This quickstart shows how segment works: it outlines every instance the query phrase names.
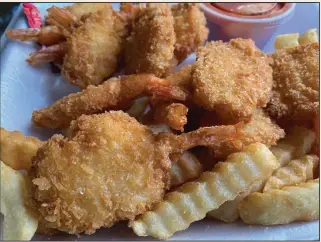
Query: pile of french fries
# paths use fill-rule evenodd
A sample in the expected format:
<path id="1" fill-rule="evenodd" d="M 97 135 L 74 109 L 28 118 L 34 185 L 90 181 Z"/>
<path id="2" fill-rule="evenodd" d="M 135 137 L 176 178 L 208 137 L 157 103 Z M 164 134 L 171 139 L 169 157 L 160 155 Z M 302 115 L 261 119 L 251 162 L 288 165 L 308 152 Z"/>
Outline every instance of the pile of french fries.
<path id="1" fill-rule="evenodd" d="M 240 152 L 232 154 L 224 162 L 220 162 L 209 172 L 204 172 L 201 162 L 190 152 L 186 151 L 172 167 L 172 186 L 176 189 L 167 194 L 162 202 L 150 211 L 131 221 L 129 225 L 138 236 L 151 236 L 161 239 L 167 239 L 176 232 L 188 228 L 191 223 L 207 217 L 230 223 L 240 219 L 249 224 L 268 225 L 285 224 L 295 221 L 314 220 L 319 218 L 319 178 L 315 179 L 316 170 L 319 166 L 319 157 L 310 153 L 316 139 L 315 133 L 305 127 L 295 126 L 288 132 L 286 137 L 270 148 L 260 143 L 254 143 L 246 147 Z M 16 131 L 12 132 L 1 129 L 0 137 L 1 181 L 1 212 L 4 216 L 4 231 L 3 236 L 5 240 L 30 240 L 38 229 L 38 219 L 29 205 L 30 193 L 29 182 L 24 172 L 18 170 L 28 171 L 31 165 L 31 160 L 43 142 L 31 137 L 26 137 Z M 318 41 L 316 30 L 310 30 L 302 35 L 295 34 L 280 35 L 275 39 L 275 49 L 287 48 Z M 148 104 L 147 99 L 142 99 L 137 101 L 135 105 L 127 112 L 131 115 L 137 117 L 144 112 Z M 154 133 L 171 131 L 166 125 L 151 126 Z"/>

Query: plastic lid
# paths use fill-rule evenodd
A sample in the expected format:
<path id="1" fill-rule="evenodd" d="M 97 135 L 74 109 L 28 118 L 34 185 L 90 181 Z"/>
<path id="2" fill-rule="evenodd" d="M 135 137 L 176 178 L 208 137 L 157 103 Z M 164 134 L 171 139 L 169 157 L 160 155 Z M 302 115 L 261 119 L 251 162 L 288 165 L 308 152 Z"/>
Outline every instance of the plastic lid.
<path id="1" fill-rule="evenodd" d="M 270 12 L 276 8 L 277 7 L 277 3 L 212 3 L 212 5 L 224 11 L 236 14 L 248 16 L 259 15 L 265 14 Z"/>

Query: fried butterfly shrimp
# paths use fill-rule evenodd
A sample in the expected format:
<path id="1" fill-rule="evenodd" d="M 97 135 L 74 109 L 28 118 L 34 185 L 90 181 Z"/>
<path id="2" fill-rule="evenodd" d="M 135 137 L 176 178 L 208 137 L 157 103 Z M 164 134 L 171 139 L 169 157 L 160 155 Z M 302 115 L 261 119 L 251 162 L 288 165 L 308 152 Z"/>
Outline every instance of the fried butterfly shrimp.
<path id="1" fill-rule="evenodd" d="M 299 184 L 295 186 L 286 186 L 281 189 L 272 189 L 262 193 L 252 193 L 241 202 L 238 207 L 241 219 L 248 224 L 272 225 L 281 224 L 287 224 L 296 221 L 302 221 L 317 220 L 319 217 L 319 179 L 311 180 L 307 182 Z"/>
<path id="2" fill-rule="evenodd" d="M 110 77 L 117 69 L 118 63 L 123 50 L 124 41 L 127 34 L 126 21 L 118 14 L 112 10 L 106 11 L 100 11 L 93 13 L 77 28 L 71 34 L 67 41 L 68 51 L 64 59 L 62 70 L 63 76 L 70 82 L 83 88 L 89 85 L 98 85 L 106 78 Z"/>
<path id="3" fill-rule="evenodd" d="M 206 19 L 204 13 L 200 9 L 200 3 L 180 3 L 172 6 L 171 8 L 174 19 L 174 27 L 176 38 L 175 48 L 174 52 L 175 56 L 179 63 L 183 61 L 188 55 L 195 51 L 197 47 L 202 45 L 207 38 L 209 31 L 206 25 Z"/>
<path id="4" fill-rule="evenodd" d="M 99 11 L 111 11 L 113 6 L 109 3 L 75 3 L 70 6 L 68 6 L 61 8 L 54 6 L 47 9 L 48 14 L 46 18 L 46 23 L 53 26 L 58 26 L 62 28 L 71 32 L 73 27 L 76 27 L 78 23 L 85 20 L 90 14 L 95 13 Z"/>
<path id="5" fill-rule="evenodd" d="M 70 129 L 69 136 L 65 138 L 60 135 L 55 135 L 43 146 L 39 150 L 33 161 L 33 165 L 29 174 L 33 184 L 33 203 L 35 208 L 48 223 L 49 227 L 74 234 L 83 232 L 90 234 L 100 227 L 109 227 L 119 220 L 132 220 L 138 215 L 147 211 L 163 198 L 165 191 L 170 186 L 171 172 L 171 162 L 169 156 L 173 153 L 180 153 L 197 145 L 217 145 L 221 142 L 236 137 L 238 126 L 227 126 L 204 128 L 177 136 L 169 133 L 154 134 L 148 127 L 141 124 L 133 118 L 121 111 L 111 111 L 107 113 L 88 116 L 84 115 L 72 122 Z"/>
<path id="6" fill-rule="evenodd" d="M 8 38 L 16 40 L 25 41 L 35 41 L 43 45 L 53 45 L 63 41 L 67 38 L 66 37 L 63 32 L 59 27 L 55 26 L 46 26 L 44 27 L 39 29 L 35 28 L 21 29 L 12 29 L 7 31 L 6 34 Z"/>
<path id="7" fill-rule="evenodd" d="M 62 63 L 64 57 L 67 52 L 67 42 L 62 42 L 57 44 L 56 44 L 40 50 L 36 52 L 30 54 L 28 59 L 26 61 L 30 63 L 30 64 L 34 66 L 38 66 L 52 62 L 60 62 Z"/>
<path id="8" fill-rule="evenodd" d="M 174 55 L 174 46 L 176 39 L 174 29 L 174 21 L 170 7 L 167 3 L 148 3 L 145 8 L 140 8 L 133 20 L 131 33 L 127 40 L 125 48 L 125 71 L 127 74 L 142 73 L 150 73 L 160 77 L 166 76 L 176 66 L 177 62 Z"/>
<path id="9" fill-rule="evenodd" d="M 238 139 L 225 143 L 218 149 L 214 155 L 215 158 L 220 159 L 225 159 L 229 155 L 233 153 L 238 152 L 248 145 L 252 143 L 259 142 L 264 144 L 269 147 L 277 144 L 277 141 L 285 136 L 284 130 L 282 129 L 270 119 L 270 117 L 261 109 L 255 110 L 251 119 L 249 123 L 244 124 L 243 132 Z"/>
<path id="10" fill-rule="evenodd" d="M 127 108 L 136 98 L 144 96 L 152 95 L 180 100 L 185 100 L 188 95 L 178 87 L 170 85 L 167 80 L 161 79 L 149 74 L 138 74 L 136 75 L 122 76 L 118 78 L 112 78 L 106 81 L 102 84 L 98 86 L 91 85 L 82 91 L 74 94 L 71 94 L 59 100 L 51 106 L 37 111 L 33 111 L 32 119 L 36 125 L 51 128 L 67 128 L 71 121 L 79 117 L 83 114 L 92 114 L 104 112 L 106 110 Z"/>
<path id="11" fill-rule="evenodd" d="M 31 166 L 31 162 L 32 158 L 36 155 L 38 148 L 42 146 L 45 143 L 32 136 L 24 136 L 21 132 L 17 131 L 8 131 L 2 127 L 0 130 L 0 159 L 7 165 L 16 170 L 20 170 L 24 169 L 28 170 Z"/>
<path id="12" fill-rule="evenodd" d="M 249 121 L 256 108 L 265 106 L 269 100 L 272 87 L 272 69 L 269 65 L 269 59 L 257 48 L 251 39 L 231 39 L 228 43 L 223 43 L 222 41 L 208 42 L 205 46 L 198 49 L 196 62 L 193 74 L 193 85 L 195 102 L 209 111 L 216 111 L 220 118 L 229 123 L 233 122 L 235 123 L 242 120 Z"/>
<path id="13" fill-rule="evenodd" d="M 78 21 L 91 14 L 91 13 L 95 13 L 102 10 L 105 11 L 110 11 L 112 8 L 112 4 L 110 3 L 75 3 L 70 6 L 66 6 L 65 9 L 71 13 L 73 17 L 74 21 Z"/>
<path id="14" fill-rule="evenodd" d="M 273 79 L 274 81 L 272 93 L 272 97 L 267 109 L 272 117 L 279 119 L 293 122 L 306 121 L 312 121 L 319 108 L 319 43 L 313 43 L 311 44 L 303 45 L 292 48 L 281 49 L 272 54 L 273 60 Z"/>
<path id="15" fill-rule="evenodd" d="M 192 222 L 200 220 L 204 218 L 207 212 L 217 208 L 226 201 L 233 200 L 236 196 L 250 188 L 257 180 L 268 176 L 275 169 L 279 166 L 275 157 L 267 147 L 262 144 L 256 143 L 248 146 L 241 152 L 229 156 L 227 160 L 216 165 L 212 171 L 202 173 L 200 177 L 193 182 L 186 183 L 175 191 L 167 194 L 162 202 L 158 203 L 153 209 L 136 218 L 134 221 L 130 221 L 129 226 L 132 227 L 135 233 L 140 236 L 152 236 L 161 239 L 167 239 L 176 232 L 186 229 Z"/>

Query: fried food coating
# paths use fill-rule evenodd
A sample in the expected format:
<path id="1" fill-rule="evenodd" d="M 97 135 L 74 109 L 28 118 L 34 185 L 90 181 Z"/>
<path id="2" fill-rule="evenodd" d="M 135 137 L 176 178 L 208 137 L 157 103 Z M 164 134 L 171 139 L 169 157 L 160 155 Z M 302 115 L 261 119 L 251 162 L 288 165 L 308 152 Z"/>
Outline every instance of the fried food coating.
<path id="1" fill-rule="evenodd" d="M 208 42 L 205 46 L 198 49 L 196 62 L 192 82 L 194 90 L 194 99 L 196 103 L 209 111 L 216 111 L 218 115 L 228 123 L 235 123 L 243 120 L 248 121 L 257 107 L 264 107 L 269 100 L 272 87 L 272 69 L 269 65 L 269 59 L 257 48 L 251 39 L 231 39 L 228 43 L 223 43 L 222 41 Z"/>
<path id="2" fill-rule="evenodd" d="M 200 9 L 200 3 L 180 3 L 172 6 L 171 8 L 174 19 L 174 27 L 176 38 L 175 48 L 174 52 L 175 56 L 179 63 L 183 61 L 188 55 L 195 51 L 198 46 L 201 46 L 208 37 L 209 31 L 206 25 L 206 19 L 204 13 Z"/>
<path id="3" fill-rule="evenodd" d="M 136 15 L 133 20 L 131 33 L 127 40 L 125 48 L 125 74 L 144 73 L 151 73 L 159 77 L 163 77 L 169 74 L 176 65 L 177 63 L 174 54 L 174 46 L 176 39 L 174 29 L 174 19 L 170 7 L 167 3 L 148 3 L 145 8 L 141 8 Z"/>
<path id="4" fill-rule="evenodd" d="M 153 205 L 161 200 L 166 190 L 170 187 L 171 170 L 170 153 L 179 153 L 198 145 L 212 145 L 217 146 L 221 142 L 235 138 L 239 128 L 235 126 L 226 126 L 205 128 L 178 136 L 168 133 L 153 134 L 152 130 L 141 124 L 133 118 L 121 111 L 112 111 L 108 113 L 86 116 L 84 115 L 72 122 L 69 132 L 69 136 L 65 138 L 60 135 L 55 135 L 43 146 L 39 150 L 33 161 L 33 165 L 29 174 L 33 184 L 33 205 L 48 223 L 48 227 L 75 234 L 84 232 L 90 234 L 100 227 L 109 227 L 119 220 L 132 220 L 138 215 L 150 210 Z"/>
<path id="5" fill-rule="evenodd" d="M 180 86 L 186 88 L 187 90 L 191 90 L 192 88 L 192 75 L 194 68 L 195 64 L 190 64 L 184 66 L 177 71 L 172 73 L 165 78 L 173 85 Z"/>
<path id="6" fill-rule="evenodd" d="M 278 140 L 285 137 L 285 133 L 283 129 L 279 127 L 276 123 L 272 121 L 270 117 L 261 109 L 257 109 L 253 114 L 250 122 L 243 125 L 243 132 L 238 139 L 226 142 L 227 143 L 222 143 L 221 147 L 213 154 L 216 159 L 225 159 L 229 155 L 233 153 L 238 152 L 248 145 L 252 143 L 256 143 L 257 142 L 262 143 L 269 147 L 276 144 Z"/>
<path id="7" fill-rule="evenodd" d="M 33 112 L 32 119 L 36 125 L 51 128 L 67 128 L 71 121 L 79 117 L 83 114 L 92 114 L 101 113 L 107 110 L 116 109 L 122 109 L 127 107 L 137 98 L 148 95 L 152 95 L 180 100 L 186 100 L 186 93 L 178 87 L 170 85 L 167 80 L 161 79 L 149 74 L 138 74 L 136 75 L 122 76 L 118 78 L 112 78 L 106 81 L 102 84 L 98 86 L 91 85 L 82 91 L 77 93 L 71 94 L 59 100 L 51 106 Z"/>
<path id="8" fill-rule="evenodd" d="M 64 59 L 62 70 L 63 76 L 70 82 L 83 88 L 85 88 L 89 85 L 97 85 L 103 82 L 107 78 L 111 76 L 118 68 L 118 63 L 123 51 L 125 38 L 128 32 L 126 26 L 126 20 L 111 9 L 108 11 L 100 11 L 93 13 L 77 28 L 71 34 L 67 41 L 68 47 L 68 51 Z"/>
<path id="9" fill-rule="evenodd" d="M 319 106 L 319 43 L 312 43 L 314 44 L 303 45 L 292 48 L 290 48 L 279 50 L 272 54 L 273 60 L 273 80 L 274 80 L 271 100 L 268 105 L 268 110 L 270 115 L 278 119 L 284 119 L 292 122 L 301 121 L 311 121 L 317 113 Z"/>
<path id="10" fill-rule="evenodd" d="M 42 146 L 45 143 L 32 136 L 24 136 L 21 132 L 17 131 L 9 131 L 3 128 L 0 128 L 0 159 L 7 165 L 16 170 L 20 170 L 24 169 L 28 170 L 31 166 L 31 162 L 32 158 L 36 155 L 38 148 Z"/>
<path id="11" fill-rule="evenodd" d="M 75 3 L 70 6 L 65 7 L 65 9 L 69 11 L 72 15 L 75 21 L 78 21 L 92 13 L 98 12 L 102 10 L 107 11 L 113 10 L 112 9 L 112 4 L 110 3 Z"/>
<path id="12" fill-rule="evenodd" d="M 175 130 L 184 131 L 184 126 L 187 122 L 187 115 L 188 109 L 184 104 L 178 103 L 159 103 L 154 107 L 152 109 L 154 121 L 158 123 L 162 123 L 166 124 L 170 127 Z"/>
<path id="13" fill-rule="evenodd" d="M 53 136 L 39 151 L 34 163 L 31 173 L 35 190 L 33 195 L 39 211 L 51 227 L 70 233 L 78 233 L 85 232 L 90 234 L 102 226 L 109 227 L 118 220 L 129 219 L 134 219 L 135 215 L 139 214 L 149 209 L 156 202 L 162 198 L 168 177 L 165 161 L 153 159 L 155 148 L 155 138 L 150 130 L 141 125 L 134 119 L 120 112 L 112 112 L 108 114 L 81 117 L 71 125 L 71 137 L 64 138 L 60 135 Z M 40 206 L 45 203 L 49 206 Z"/>

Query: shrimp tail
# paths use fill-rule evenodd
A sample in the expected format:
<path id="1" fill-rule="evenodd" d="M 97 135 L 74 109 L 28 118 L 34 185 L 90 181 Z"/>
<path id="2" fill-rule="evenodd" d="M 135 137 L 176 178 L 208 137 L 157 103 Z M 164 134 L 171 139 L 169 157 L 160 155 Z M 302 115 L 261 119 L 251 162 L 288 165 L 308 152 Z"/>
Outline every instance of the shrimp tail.
<path id="1" fill-rule="evenodd" d="M 66 37 L 61 29 L 55 26 L 47 26 L 39 29 L 35 28 L 22 29 L 18 29 L 8 30 L 6 33 L 7 37 L 11 39 L 23 41 L 34 41 L 38 42 L 43 45 L 53 45 L 65 40 Z"/>
<path id="2" fill-rule="evenodd" d="M 47 9 L 48 14 L 47 21 L 48 24 L 57 26 L 62 28 L 70 33 L 71 33 L 73 25 L 74 25 L 75 21 L 73 15 L 67 10 L 63 8 L 60 8 L 53 6 L 51 8 Z"/>
<path id="3" fill-rule="evenodd" d="M 27 41 L 38 41 L 38 40 L 40 33 L 40 29 L 36 28 L 31 28 L 27 29 L 12 29 L 7 31 L 6 33 L 7 37 L 14 40 Z"/>
<path id="4" fill-rule="evenodd" d="M 228 141 L 237 139 L 242 133 L 243 125 L 243 121 L 234 125 L 227 125 L 208 127 L 199 128 L 198 130 L 193 131 L 179 135 L 175 135 L 170 133 L 161 133 L 157 135 L 162 136 L 160 139 L 168 145 L 170 150 L 170 154 L 176 154 L 197 146 L 207 146 L 211 147 L 215 152 L 215 148 L 219 147 L 224 143 Z"/>
<path id="5" fill-rule="evenodd" d="M 41 66 L 41 65 L 56 61 L 59 61 L 59 59 L 63 58 L 65 54 L 67 51 L 67 43 L 65 42 L 61 42 L 61 43 L 54 45 L 36 52 L 30 54 L 29 58 L 26 61 L 30 63 L 31 65 L 36 66 Z"/>

